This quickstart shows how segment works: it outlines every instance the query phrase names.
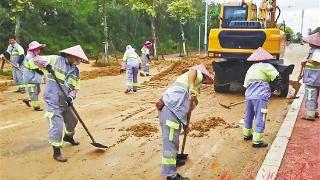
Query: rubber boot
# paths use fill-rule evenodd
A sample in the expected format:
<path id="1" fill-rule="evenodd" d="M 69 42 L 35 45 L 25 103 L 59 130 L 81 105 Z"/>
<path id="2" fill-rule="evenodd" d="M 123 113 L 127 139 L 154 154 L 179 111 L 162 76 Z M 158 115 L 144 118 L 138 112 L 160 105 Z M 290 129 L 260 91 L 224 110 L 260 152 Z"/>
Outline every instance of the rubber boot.
<path id="1" fill-rule="evenodd" d="M 252 146 L 255 148 L 263 148 L 268 146 L 268 144 L 269 143 L 261 142 L 257 144 L 253 143 Z"/>
<path id="2" fill-rule="evenodd" d="M 132 91 L 130 90 L 132 89 L 128 89 L 123 93 L 127 93 L 126 94 Z"/>
<path id="3" fill-rule="evenodd" d="M 184 177 L 179 174 L 175 175 L 177 176 L 171 177 L 167 177 L 167 180 L 191 180 L 187 177 Z"/>
<path id="4" fill-rule="evenodd" d="M 53 158 L 58 161 L 61 162 L 66 162 L 67 160 L 67 158 L 66 158 L 61 154 L 60 147 L 57 147 L 53 146 L 53 152 L 54 150 Z"/>
<path id="5" fill-rule="evenodd" d="M 143 77 L 145 76 L 144 73 L 140 72 L 140 76 Z"/>
<path id="6" fill-rule="evenodd" d="M 315 118 L 319 118 L 319 112 L 316 112 L 315 114 Z"/>
<path id="7" fill-rule="evenodd" d="M 64 141 L 69 143 L 73 145 L 74 146 L 76 146 L 80 144 L 80 143 L 74 140 L 73 136 L 71 136 L 65 135 L 63 139 Z"/>
<path id="8" fill-rule="evenodd" d="M 176 163 L 176 167 L 179 167 L 185 165 L 186 161 L 186 160 L 181 159 L 177 158 Z"/>
<path id="9" fill-rule="evenodd" d="M 18 91 L 22 94 L 24 94 L 26 92 L 25 89 L 26 88 L 20 88 Z"/>
<path id="10" fill-rule="evenodd" d="M 34 107 L 34 111 L 43 111 L 43 109 L 42 109 L 38 106 L 39 107 Z"/>
<path id="11" fill-rule="evenodd" d="M 27 99 L 23 99 L 23 102 L 29 107 L 31 107 L 30 102 L 31 101 Z"/>

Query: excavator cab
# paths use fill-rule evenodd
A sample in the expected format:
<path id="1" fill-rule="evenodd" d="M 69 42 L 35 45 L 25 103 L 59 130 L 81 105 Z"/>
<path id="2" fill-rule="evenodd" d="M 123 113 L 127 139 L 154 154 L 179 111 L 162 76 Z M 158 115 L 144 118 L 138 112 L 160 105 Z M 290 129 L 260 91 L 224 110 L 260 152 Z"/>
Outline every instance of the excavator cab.
<path id="1" fill-rule="evenodd" d="M 281 75 L 286 81 L 284 87 L 281 91 L 281 96 L 286 96 L 288 91 L 289 83 L 289 75 L 292 73 L 294 66 L 287 66 L 283 65 L 283 60 L 286 42 L 286 37 L 284 33 L 276 24 L 275 14 L 276 9 L 275 0 L 263 0 L 259 7 L 259 13 L 258 15 L 257 5 L 250 2 L 230 2 L 221 4 L 219 28 L 211 29 L 209 35 L 208 52 L 208 56 L 214 58 L 213 64 L 213 68 L 215 72 L 215 90 L 218 92 L 241 91 L 245 90 L 242 86 L 247 70 L 252 64 L 251 62 L 247 62 L 246 59 L 257 49 L 261 47 L 268 51 L 274 57 L 274 61 L 273 65 L 277 68 Z M 278 18 L 280 13 L 279 11 Z"/>

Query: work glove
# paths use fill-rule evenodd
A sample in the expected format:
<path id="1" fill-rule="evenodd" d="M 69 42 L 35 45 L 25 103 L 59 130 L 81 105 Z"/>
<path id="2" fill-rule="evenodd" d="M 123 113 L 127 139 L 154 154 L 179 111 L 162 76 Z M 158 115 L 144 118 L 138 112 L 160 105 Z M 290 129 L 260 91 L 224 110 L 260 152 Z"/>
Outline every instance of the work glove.
<path id="1" fill-rule="evenodd" d="M 6 58 L 5 57 L 2 53 L 0 56 L 0 59 Z"/>
<path id="2" fill-rule="evenodd" d="M 45 67 L 46 69 L 49 73 L 54 74 L 54 71 L 51 65 L 49 64 Z"/>
<path id="3" fill-rule="evenodd" d="M 69 107 L 73 104 L 73 100 L 75 100 L 70 96 L 68 96 L 66 100 L 66 102 Z"/>

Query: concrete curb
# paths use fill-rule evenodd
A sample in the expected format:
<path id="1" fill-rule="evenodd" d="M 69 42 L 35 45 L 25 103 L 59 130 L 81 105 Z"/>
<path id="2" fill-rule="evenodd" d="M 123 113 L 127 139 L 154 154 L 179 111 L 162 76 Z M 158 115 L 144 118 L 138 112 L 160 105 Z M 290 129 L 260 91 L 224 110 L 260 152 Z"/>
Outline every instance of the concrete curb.
<path id="1" fill-rule="evenodd" d="M 263 163 L 259 170 L 255 179 L 258 180 L 272 180 L 276 179 L 277 174 L 283 158 L 284 156 L 285 151 L 293 130 L 302 102 L 304 98 L 305 89 L 303 84 L 301 86 L 297 95 L 299 98 L 294 100 L 287 114 L 285 119 L 280 128 L 273 143 L 272 144 L 270 149 L 267 154 Z"/>

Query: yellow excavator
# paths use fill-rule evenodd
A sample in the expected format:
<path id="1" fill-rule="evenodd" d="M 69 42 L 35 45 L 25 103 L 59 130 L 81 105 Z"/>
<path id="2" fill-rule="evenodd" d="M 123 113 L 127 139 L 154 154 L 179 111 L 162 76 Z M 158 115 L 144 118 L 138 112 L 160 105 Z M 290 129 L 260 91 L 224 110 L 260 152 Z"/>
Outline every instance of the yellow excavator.
<path id="1" fill-rule="evenodd" d="M 272 63 L 279 71 L 285 84 L 281 90 L 281 96 L 286 96 L 288 91 L 289 83 L 289 75 L 293 72 L 294 65 L 283 65 L 283 60 L 286 42 L 286 36 L 277 23 L 277 21 L 281 13 L 280 9 L 276 4 L 276 0 L 262 0 L 259 7 L 259 12 L 256 4 L 242 0 L 242 2 L 229 2 L 221 4 L 219 28 L 211 29 L 209 35 L 208 52 L 208 56 L 214 58 L 213 64 L 213 68 L 215 72 L 215 90 L 218 92 L 227 92 L 235 90 L 245 90 L 242 86 L 246 72 L 253 63 L 245 60 L 258 48 L 262 47 L 274 56 L 274 63 Z M 277 18 L 276 15 L 278 10 Z"/>

